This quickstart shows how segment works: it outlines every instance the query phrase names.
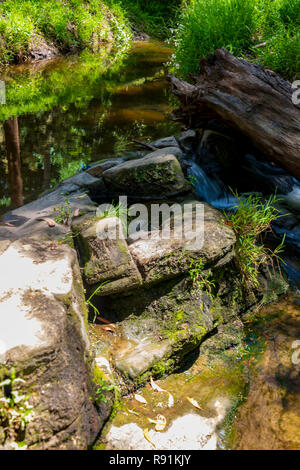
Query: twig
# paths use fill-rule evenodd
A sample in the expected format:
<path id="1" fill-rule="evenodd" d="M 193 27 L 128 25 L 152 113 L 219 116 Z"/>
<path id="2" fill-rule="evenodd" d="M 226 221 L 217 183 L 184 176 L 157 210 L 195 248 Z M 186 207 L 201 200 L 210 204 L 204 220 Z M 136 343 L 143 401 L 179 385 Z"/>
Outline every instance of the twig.
<path id="1" fill-rule="evenodd" d="M 136 139 L 132 139 L 132 142 L 134 142 L 140 145 L 153 151 L 159 150 L 157 148 L 148 144 L 143 142 Z"/>

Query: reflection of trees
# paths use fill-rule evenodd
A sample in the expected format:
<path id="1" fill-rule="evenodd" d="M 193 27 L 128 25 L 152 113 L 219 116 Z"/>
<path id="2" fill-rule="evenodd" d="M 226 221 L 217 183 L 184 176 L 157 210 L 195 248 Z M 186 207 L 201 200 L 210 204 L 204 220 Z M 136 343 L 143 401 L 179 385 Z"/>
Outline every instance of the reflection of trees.
<path id="1" fill-rule="evenodd" d="M 19 135 L 18 118 L 12 118 L 5 121 L 3 126 L 5 135 L 6 147 L 8 164 L 9 182 L 10 193 L 11 199 L 11 204 L 14 209 L 23 205 L 23 182 L 21 172 L 20 144 Z"/>

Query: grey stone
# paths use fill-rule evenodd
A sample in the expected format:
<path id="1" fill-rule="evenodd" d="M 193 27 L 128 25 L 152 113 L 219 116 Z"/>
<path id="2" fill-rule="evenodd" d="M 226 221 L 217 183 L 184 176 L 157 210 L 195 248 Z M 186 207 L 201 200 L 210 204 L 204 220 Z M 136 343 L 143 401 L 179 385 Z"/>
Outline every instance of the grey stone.
<path id="1" fill-rule="evenodd" d="M 183 132 L 178 140 L 179 145 L 182 150 L 186 153 L 190 153 L 193 149 L 196 144 L 196 140 L 197 136 L 196 132 L 193 130 L 189 130 L 184 132 Z"/>
<path id="2" fill-rule="evenodd" d="M 122 158 L 116 158 L 112 159 L 106 159 L 96 163 L 91 166 L 86 172 L 94 177 L 98 178 L 102 177 L 104 171 L 120 164 L 126 161 Z"/>
<path id="3" fill-rule="evenodd" d="M 63 225 L 57 224 L 53 227 L 49 227 L 47 221 L 39 219 L 48 218 L 54 220 L 55 212 L 54 207 L 65 207 L 65 196 L 60 187 L 56 190 L 46 194 L 40 198 L 17 209 L 11 211 L 6 214 L 2 220 L 2 224 L 8 223 L 14 226 L 4 225 L 0 226 L 0 239 L 17 239 L 25 236 L 41 240 L 57 240 L 64 237 L 69 228 Z M 79 209 L 83 212 L 95 212 L 95 205 L 91 200 L 88 195 L 82 192 L 73 193 L 67 197 L 72 211 Z"/>
<path id="4" fill-rule="evenodd" d="M 110 295 L 131 290 L 138 287 L 141 283 L 141 277 L 129 251 L 127 243 L 124 236 L 121 220 L 115 217 L 100 219 L 94 218 L 90 219 L 86 218 L 74 222 L 73 229 L 77 233 L 80 231 L 77 242 L 80 250 L 84 267 L 84 273 L 87 283 L 93 285 L 93 284 L 104 283 L 98 294 L 100 296 Z"/>
<path id="5" fill-rule="evenodd" d="M 168 147 L 160 149 L 159 149 L 150 153 L 149 153 L 142 158 L 147 159 L 159 156 L 172 155 L 176 156 L 179 160 L 182 158 L 183 154 L 180 148 L 178 147 L 170 146 L 172 147 Z"/>
<path id="6" fill-rule="evenodd" d="M 156 197 L 161 197 L 161 198 L 173 196 L 188 191 L 191 187 L 185 179 L 180 165 L 176 157 L 170 154 L 170 155 L 155 156 L 149 155 L 141 159 L 127 162 L 108 170 L 103 173 L 104 180 L 107 185 L 109 190 L 117 192 L 121 191 L 125 194 L 137 197 L 144 197 L 152 199 Z"/>
<path id="7" fill-rule="evenodd" d="M 142 274 L 144 283 L 149 284 L 160 282 L 177 276 L 189 270 L 191 261 L 202 259 L 204 266 L 209 265 L 219 264 L 226 259 L 226 262 L 233 257 L 236 239 L 233 230 L 223 223 L 221 213 L 206 203 L 195 202 L 187 201 L 193 206 L 193 212 L 186 213 L 186 230 L 183 238 L 182 236 L 181 223 L 179 226 L 179 232 L 171 231 L 171 237 L 163 240 L 161 231 L 157 231 L 149 232 L 149 239 L 138 239 L 137 241 L 130 243 L 129 249 Z M 192 218 L 195 213 L 197 207 L 203 210 L 204 215 L 203 228 L 203 243 L 194 243 L 193 235 L 195 228 L 192 224 L 193 220 Z M 169 219 L 165 220 L 162 229 L 167 226 L 174 226 L 174 216 Z M 177 216 L 181 222 L 182 218 L 182 214 Z M 197 231 L 197 236 L 201 233 Z"/>
<path id="8" fill-rule="evenodd" d="M 85 328 L 87 317 L 82 281 L 75 251 L 66 245 L 55 245 L 51 242 L 41 242 L 23 239 L 11 243 L 0 256 L 0 373 L 2 378 L 8 378 L 11 366 L 15 368 L 17 377 L 25 381 L 19 387 L 21 393 L 29 395 L 29 402 L 32 407 L 33 419 L 26 425 L 25 434 L 22 438 L 29 449 L 85 449 L 92 444 L 111 410 L 111 403 L 99 413 L 94 399 L 95 387 L 92 381 L 93 375 L 93 363 L 90 357 L 89 342 Z M 10 441 L 0 434 L 0 447 L 10 448 Z"/>
<path id="9" fill-rule="evenodd" d="M 178 145 L 178 143 L 175 137 L 174 136 L 170 136 L 170 137 L 163 138 L 155 141 L 151 143 L 151 146 L 158 148 L 173 147 L 179 146 Z"/>

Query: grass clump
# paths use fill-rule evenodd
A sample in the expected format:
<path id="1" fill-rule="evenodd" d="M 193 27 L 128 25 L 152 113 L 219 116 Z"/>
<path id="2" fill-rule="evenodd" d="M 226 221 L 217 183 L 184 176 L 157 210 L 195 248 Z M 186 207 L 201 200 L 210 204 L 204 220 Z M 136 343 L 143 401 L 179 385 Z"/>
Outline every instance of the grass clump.
<path id="1" fill-rule="evenodd" d="M 261 266 L 270 264 L 274 266 L 273 260 L 281 260 L 279 256 L 283 248 L 284 242 L 284 236 L 278 247 L 272 251 L 263 244 L 263 234 L 271 230 L 271 223 L 280 217 L 279 212 L 274 206 L 277 200 L 276 196 L 270 196 L 267 201 L 263 201 L 261 197 L 257 195 L 250 195 L 246 198 L 240 198 L 237 193 L 233 195 L 238 199 L 239 203 L 233 208 L 236 212 L 226 213 L 224 215 L 226 224 L 232 227 L 237 237 L 237 241 L 235 251 L 235 262 L 241 276 L 241 280 L 248 290 L 259 287 L 259 274 Z"/>
<path id="2" fill-rule="evenodd" d="M 218 48 L 224 47 L 237 56 L 245 56 L 249 59 L 255 61 L 282 74 L 286 78 L 294 79 L 299 72 L 300 44 L 299 40 L 300 28 L 300 0 L 191 0 L 185 2 L 183 10 L 180 16 L 178 27 L 175 34 L 175 52 L 173 58 L 173 67 L 177 74 L 185 78 L 191 73 L 197 73 L 201 59 L 212 53 Z M 265 44 L 257 49 L 257 44 Z"/>
<path id="3" fill-rule="evenodd" d="M 178 13 L 178 8 L 181 4 L 181 0 L 120 0 L 123 7 L 126 11 L 133 25 L 139 30 L 157 38 L 164 38 L 170 35 L 170 28 L 174 25 L 176 17 Z"/>
<path id="4" fill-rule="evenodd" d="M 191 260 L 189 270 L 189 274 L 192 285 L 194 289 L 198 289 L 208 294 L 212 299 L 212 292 L 215 287 L 215 284 L 212 278 L 212 274 L 210 270 L 205 272 L 204 267 L 203 259 L 199 259 L 199 261 Z"/>

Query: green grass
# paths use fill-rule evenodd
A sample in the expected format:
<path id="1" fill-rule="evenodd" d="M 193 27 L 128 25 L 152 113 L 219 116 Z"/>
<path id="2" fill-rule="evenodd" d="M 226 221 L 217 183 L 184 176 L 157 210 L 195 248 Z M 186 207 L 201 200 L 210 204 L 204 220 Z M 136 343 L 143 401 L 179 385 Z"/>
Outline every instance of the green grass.
<path id="1" fill-rule="evenodd" d="M 259 277 L 260 267 L 264 265 L 273 265 L 274 260 L 280 260 L 279 255 L 282 251 L 285 237 L 282 240 L 278 247 L 272 251 L 264 245 L 262 235 L 271 230 L 271 223 L 280 217 L 279 212 L 274 206 L 277 201 L 276 196 L 270 196 L 266 202 L 260 196 L 254 195 L 250 195 L 246 198 L 240 198 L 237 193 L 233 193 L 239 202 L 235 207 L 235 211 L 230 213 L 224 213 L 225 223 L 231 226 L 236 235 L 237 241 L 235 249 L 235 262 L 240 274 L 242 282 L 249 290 L 254 287 L 259 287 Z"/>
<path id="2" fill-rule="evenodd" d="M 237 56 L 246 55 L 248 59 L 258 62 L 290 79 L 295 79 L 299 73 L 300 43 L 299 39 L 300 29 L 300 0 L 191 0 L 186 2 L 179 19 L 179 23 L 174 37 L 175 51 L 173 58 L 173 68 L 177 75 L 186 78 L 189 74 L 198 72 L 200 59 L 214 52 L 216 48 L 224 47 Z M 264 47 L 254 48 L 258 43 L 266 43 Z"/>
<path id="3" fill-rule="evenodd" d="M 181 0 L 120 0 L 121 5 L 126 12 L 133 25 L 140 31 L 148 33 L 151 37 L 164 38 L 170 35 L 170 28 L 174 25 L 180 4 L 182 3 Z"/>
<path id="4" fill-rule="evenodd" d="M 116 0 L 70 0 L 66 1 L 56 0 L 5 0 L 0 5 L 0 63 L 11 62 L 25 58 L 33 48 L 42 43 L 51 43 L 61 51 L 65 52 L 82 49 L 86 47 L 95 50 L 104 42 L 124 43 L 130 41 L 131 33 L 128 21 L 123 10 Z"/>

